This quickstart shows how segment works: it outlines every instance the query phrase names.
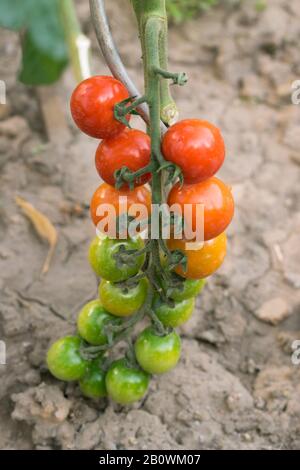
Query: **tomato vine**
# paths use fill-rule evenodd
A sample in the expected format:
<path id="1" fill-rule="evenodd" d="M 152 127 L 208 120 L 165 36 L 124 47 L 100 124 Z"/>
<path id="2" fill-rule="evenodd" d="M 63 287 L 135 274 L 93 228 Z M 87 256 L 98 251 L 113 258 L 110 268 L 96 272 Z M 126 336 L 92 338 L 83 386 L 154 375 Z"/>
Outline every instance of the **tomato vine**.
<path id="1" fill-rule="evenodd" d="M 223 262 L 226 251 L 226 239 L 225 230 L 232 218 L 234 207 L 230 188 L 213 176 L 223 163 L 225 152 L 224 142 L 218 129 L 208 122 L 197 119 L 186 120 L 173 124 L 177 117 L 177 108 L 170 92 L 170 84 L 184 86 L 188 80 L 184 72 L 173 73 L 168 70 L 167 36 L 168 30 L 165 0 L 130 0 L 137 19 L 142 50 L 145 89 L 143 95 L 130 96 L 125 84 L 134 89 L 117 56 L 113 53 L 118 78 L 98 76 L 86 79 L 77 86 L 71 97 L 71 111 L 75 122 L 81 130 L 92 137 L 104 139 L 96 153 L 96 168 L 105 181 L 96 189 L 91 202 L 91 217 L 98 230 L 106 233 L 107 237 L 96 237 L 90 245 L 89 260 L 94 271 L 102 280 L 99 287 L 99 298 L 84 306 L 78 317 L 78 331 L 80 338 L 73 336 L 60 339 L 50 347 L 47 358 L 50 371 L 58 378 L 64 380 L 78 380 L 83 394 L 95 398 L 106 395 L 121 404 L 129 404 L 144 397 L 151 375 L 164 373 L 172 369 L 178 362 L 181 350 L 180 337 L 174 329 L 187 321 L 192 313 L 196 297 L 204 287 L 204 278 L 212 274 Z M 190 251 L 186 239 L 175 239 L 176 228 L 185 226 L 184 208 L 186 204 L 204 206 L 203 245 Z M 147 208 L 147 217 L 138 223 L 149 230 L 145 243 L 139 236 L 132 237 L 127 223 L 135 219 L 130 213 L 131 206 L 139 202 Z M 117 233 L 112 234 L 101 225 L 105 218 L 98 206 L 108 204 L 114 208 Z M 154 207 L 161 207 L 167 203 L 170 209 L 171 238 L 163 237 L 164 215 L 160 211 L 154 227 Z M 109 354 L 113 347 L 122 340 L 128 343 L 126 356 L 111 363 Z M 130 118 L 133 113 L 140 114 L 147 123 L 147 133 L 130 129 Z M 94 24 L 103 49 L 107 51 L 108 44 L 103 44 L 98 23 L 101 19 L 96 0 L 90 0 Z M 133 345 L 132 338 L 136 325 L 148 316 L 151 326 L 141 331 Z M 129 206 L 125 212 L 120 208 L 121 197 L 126 197 Z M 197 231 L 197 214 L 191 216 L 191 227 Z M 181 214 L 170 208 L 173 204 L 183 210 Z M 151 191 L 144 184 L 150 179 Z M 102 17 L 102 26 L 107 27 Z"/>

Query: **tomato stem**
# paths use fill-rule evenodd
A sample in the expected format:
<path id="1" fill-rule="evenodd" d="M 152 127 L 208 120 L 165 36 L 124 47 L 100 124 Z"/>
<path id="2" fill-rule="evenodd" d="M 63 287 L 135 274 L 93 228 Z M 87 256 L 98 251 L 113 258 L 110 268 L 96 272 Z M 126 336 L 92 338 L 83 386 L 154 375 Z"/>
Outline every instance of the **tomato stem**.
<path id="1" fill-rule="evenodd" d="M 143 95 L 144 96 L 138 97 L 140 98 L 135 99 L 135 97 L 131 97 L 121 102 L 116 104 L 114 108 L 114 114 L 115 118 L 121 122 L 123 122 L 122 118 L 133 111 L 136 110 L 139 106 L 147 101 L 147 97 Z"/>
<path id="2" fill-rule="evenodd" d="M 161 146 L 162 130 L 161 119 L 168 124 L 177 116 L 177 108 L 170 94 L 169 85 L 169 80 L 178 85 L 184 85 L 186 81 L 186 75 L 182 73 L 172 73 L 167 71 L 167 18 L 165 4 L 165 0 L 130 0 L 137 16 L 143 56 L 145 93 L 137 99 L 133 97 L 115 105 L 115 118 L 123 122 L 127 114 L 135 110 L 143 103 L 147 103 L 149 111 L 148 133 L 151 139 L 151 159 L 148 165 L 136 172 L 132 172 L 124 166 L 115 173 L 116 184 L 121 186 L 124 182 L 130 185 L 139 177 L 146 173 L 151 171 L 152 204 L 160 206 L 165 200 L 163 187 L 178 180 L 182 181 L 182 174 L 180 168 L 165 160 L 161 152 Z M 146 302 L 131 318 L 117 325 L 108 324 L 106 332 L 109 339 L 108 344 L 97 346 L 90 346 L 83 344 L 81 350 L 82 356 L 92 358 L 101 355 L 118 343 L 124 340 L 131 343 L 129 338 L 135 325 L 147 315 L 151 320 L 157 334 L 162 335 L 169 333 L 169 329 L 165 328 L 152 309 L 154 294 L 158 294 L 162 301 L 168 302 L 167 291 L 172 285 L 172 276 L 170 270 L 175 264 L 175 256 L 169 250 L 162 236 L 162 221 L 160 217 L 159 222 L 159 239 L 152 239 L 150 234 L 144 250 L 133 253 L 134 257 L 145 252 L 146 258 L 142 272 L 124 282 L 125 286 L 136 283 L 142 278 L 147 277 L 149 284 Z M 128 261 L 128 254 L 117 253 L 116 256 L 120 262 Z M 129 347 L 127 358 L 132 363 L 132 348 Z M 162 264 L 160 249 L 166 256 L 167 262 Z M 130 252 L 129 256 L 133 256 Z"/>
<path id="3" fill-rule="evenodd" d="M 175 84 L 181 86 L 185 85 L 187 82 L 187 76 L 185 72 L 173 73 L 163 69 L 156 67 L 155 66 L 154 71 L 155 73 L 166 79 L 172 79 L 174 85 Z"/>

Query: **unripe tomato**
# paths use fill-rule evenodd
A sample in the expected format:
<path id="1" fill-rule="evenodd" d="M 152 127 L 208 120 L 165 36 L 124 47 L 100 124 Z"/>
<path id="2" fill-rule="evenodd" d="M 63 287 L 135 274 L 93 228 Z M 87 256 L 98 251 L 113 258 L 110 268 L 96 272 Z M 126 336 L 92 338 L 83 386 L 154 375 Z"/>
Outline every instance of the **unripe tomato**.
<path id="1" fill-rule="evenodd" d="M 202 290 L 205 284 L 205 280 L 201 279 L 200 280 L 196 279 L 184 279 L 180 278 L 182 279 L 180 287 L 170 287 L 163 283 L 164 287 L 168 290 L 168 297 L 178 302 L 192 298 L 197 296 Z M 176 276 L 178 275 L 173 274 Z"/>
<path id="2" fill-rule="evenodd" d="M 109 397 L 116 402 L 124 405 L 132 403 L 141 399 L 145 394 L 149 385 L 150 375 L 138 368 L 128 366 L 125 359 L 121 359 L 114 362 L 109 369 L 106 376 L 106 386 Z"/>
<path id="3" fill-rule="evenodd" d="M 101 142 L 96 152 L 95 162 L 97 171 L 102 179 L 109 185 L 114 186 L 115 182 L 114 174 L 116 170 L 126 167 L 133 172 L 135 172 L 148 165 L 150 161 L 151 148 L 150 137 L 144 132 L 134 129 L 126 129 L 121 133 L 114 137 L 105 140 Z M 151 174 L 148 173 L 135 180 L 135 186 L 144 184 L 151 179 Z M 124 183 L 122 188 L 128 188 L 128 184 Z"/>
<path id="4" fill-rule="evenodd" d="M 191 298 L 184 300 L 174 302 L 174 305 L 169 305 L 166 303 L 162 303 L 159 298 L 156 298 L 153 305 L 154 311 L 161 322 L 164 326 L 169 327 L 175 328 L 187 322 L 191 316 L 193 312 L 195 304 L 195 299 Z"/>
<path id="5" fill-rule="evenodd" d="M 178 182 L 171 190 L 168 197 L 168 201 L 169 207 L 176 203 L 180 207 L 174 207 L 174 212 L 184 215 L 185 205 L 191 204 L 192 209 L 192 215 L 190 225 L 194 232 L 197 228 L 197 220 L 196 205 L 201 203 L 204 207 L 204 240 L 209 240 L 215 238 L 224 231 L 231 221 L 234 213 L 234 202 L 230 188 L 215 176 L 201 183 L 190 185 L 184 184 L 181 188 Z"/>
<path id="6" fill-rule="evenodd" d="M 148 283 L 146 279 L 142 279 L 136 284 L 129 287 L 122 287 L 117 284 L 112 283 L 103 279 L 99 286 L 99 295 L 102 303 L 106 310 L 112 314 L 119 317 L 125 317 L 133 314 L 142 306 L 145 301 L 147 295 Z"/>
<path id="7" fill-rule="evenodd" d="M 140 333 L 135 343 L 134 347 L 137 360 L 142 369 L 151 374 L 161 374 L 169 371 L 176 365 L 180 357 L 181 347 L 181 343 L 179 335 L 174 331 L 166 336 L 158 336 L 150 326 Z"/>
<path id="8" fill-rule="evenodd" d="M 166 160 L 170 161 L 178 165 L 182 170 L 185 184 L 191 184 L 198 183 L 207 179 L 214 175 L 222 165 L 225 157 L 225 145 L 219 129 L 212 124 L 206 121 L 197 119 L 187 119 L 178 122 L 171 126 L 165 134 L 162 143 L 162 151 Z"/>
<path id="9" fill-rule="evenodd" d="M 57 379 L 68 381 L 79 380 L 85 374 L 88 362 L 80 356 L 79 350 L 81 342 L 80 338 L 75 336 L 66 336 L 53 343 L 47 353 L 47 364 L 50 371 Z"/>
<path id="10" fill-rule="evenodd" d="M 128 91 L 120 81 L 110 76 L 93 76 L 81 82 L 75 89 L 72 94 L 70 103 L 72 116 L 77 126 L 85 133 L 94 138 L 102 139 L 111 137 L 121 132 L 126 126 L 114 118 L 114 106 L 129 97 Z M 125 118 L 129 121 L 130 115 Z"/>
<path id="11" fill-rule="evenodd" d="M 83 378 L 80 379 L 79 383 L 82 394 L 87 397 L 92 398 L 101 398 L 107 395 L 106 389 L 105 378 L 105 372 L 101 368 L 99 364 L 99 360 L 93 360 L 89 365 L 86 373 Z"/>
<path id="12" fill-rule="evenodd" d="M 99 300 L 93 300 L 85 305 L 80 312 L 77 321 L 77 325 L 78 331 L 81 337 L 86 341 L 92 345 L 102 345 L 107 343 L 107 337 L 104 332 L 104 328 L 105 324 L 110 323 L 116 323 L 116 318 L 107 311 Z"/>
<path id="13" fill-rule="evenodd" d="M 204 243 L 203 247 L 195 250 L 187 249 L 186 244 L 188 243 L 183 240 L 170 239 L 167 243 L 170 250 L 181 250 L 187 257 L 187 269 L 185 273 L 181 265 L 175 268 L 176 273 L 188 279 L 200 279 L 209 276 L 215 272 L 222 264 L 226 255 L 226 234 L 223 233 L 215 238 Z"/>
<path id="14" fill-rule="evenodd" d="M 138 273 L 145 260 L 145 255 L 133 256 L 131 258 L 130 263 L 127 262 L 121 265 L 117 261 L 114 257 L 120 250 L 140 250 L 144 247 L 144 243 L 141 238 L 122 240 L 115 240 L 107 238 L 100 239 L 102 238 L 95 237 L 90 246 L 89 251 L 89 261 L 93 269 L 98 276 L 112 282 L 121 282 Z"/>
<path id="15" fill-rule="evenodd" d="M 113 187 L 105 183 L 102 183 L 95 192 L 92 198 L 90 207 L 91 217 L 94 223 L 100 231 L 111 237 L 118 238 L 115 236 L 116 228 L 116 217 L 124 213 L 128 213 L 136 218 L 140 216 L 140 209 L 146 213 L 141 215 L 142 219 L 149 217 L 151 213 L 151 193 L 146 186 L 138 186 L 132 190 L 128 189 L 117 190 Z M 139 213 L 132 213 L 133 209 L 137 209 Z M 107 206 L 103 205 L 109 205 L 110 212 L 108 212 Z M 98 224 L 102 221 L 103 228 Z M 103 210 L 101 213 L 101 205 Z"/>

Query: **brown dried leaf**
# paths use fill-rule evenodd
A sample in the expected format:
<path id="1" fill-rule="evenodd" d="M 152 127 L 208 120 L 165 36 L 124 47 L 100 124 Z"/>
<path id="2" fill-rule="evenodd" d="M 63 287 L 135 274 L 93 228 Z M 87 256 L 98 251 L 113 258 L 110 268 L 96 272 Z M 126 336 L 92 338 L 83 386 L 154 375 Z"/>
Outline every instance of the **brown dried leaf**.
<path id="1" fill-rule="evenodd" d="M 57 241 L 57 232 L 55 228 L 48 218 L 43 214 L 36 209 L 28 202 L 17 195 L 16 200 L 17 205 L 21 208 L 26 216 L 32 223 L 37 233 L 41 239 L 46 240 L 49 244 L 49 250 L 45 261 L 42 270 L 42 275 L 48 272 L 50 264 L 55 248 Z"/>

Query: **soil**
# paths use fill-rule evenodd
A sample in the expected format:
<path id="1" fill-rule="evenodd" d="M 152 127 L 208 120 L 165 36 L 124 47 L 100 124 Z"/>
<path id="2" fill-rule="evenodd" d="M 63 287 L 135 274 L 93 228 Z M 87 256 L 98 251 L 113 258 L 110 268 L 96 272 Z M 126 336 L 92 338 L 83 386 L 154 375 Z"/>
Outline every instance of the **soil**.
<path id="1" fill-rule="evenodd" d="M 189 78 L 188 86 L 173 90 L 182 117 L 198 117 L 210 120 L 221 127 L 227 144 L 227 159 L 220 175 L 232 186 L 236 202 L 236 214 L 229 231 L 228 257 L 222 269 L 212 277 L 197 302 L 197 309 L 188 324 L 181 329 L 183 344 L 182 358 L 177 368 L 165 376 L 153 378 L 147 398 L 133 407 L 118 407 L 104 400 L 96 402 L 82 398 L 76 384 L 64 384 L 51 377 L 45 365 L 45 353 L 50 343 L 64 334 L 74 332 L 76 316 L 81 306 L 96 295 L 96 282 L 86 259 L 87 249 L 93 234 L 88 208 L 91 195 L 99 183 L 93 160 L 97 142 L 79 133 L 72 125 L 68 111 L 68 100 L 75 82 L 69 69 L 51 93 L 60 98 L 69 128 L 48 142 L 39 100 L 42 94 L 17 82 L 16 75 L 20 61 L 18 38 L 14 33 L 1 30 L 0 78 L 7 83 L 8 104 L 0 107 L 0 197 L 0 338 L 6 342 L 8 364 L 0 366 L 0 448 L 8 449 L 300 449 L 300 365 L 292 365 L 292 341 L 300 338 L 300 261 L 299 240 L 300 218 L 300 142 L 299 138 L 300 106 L 291 104 L 291 83 L 299 77 L 300 12 L 298 0 L 274 0 L 259 12 L 252 1 L 244 0 L 240 6 L 223 6 L 170 30 L 170 70 L 187 71 Z M 140 88 L 143 82 L 135 25 L 126 0 L 107 3 L 115 38 L 130 74 Z M 58 232 L 58 243 L 49 272 L 41 277 L 41 269 L 47 250 L 15 203 L 16 194 L 29 201 L 52 221 Z M 93 67 L 95 73 L 107 73 L 89 21 L 88 1 L 76 1 L 86 31 L 93 41 Z"/>

